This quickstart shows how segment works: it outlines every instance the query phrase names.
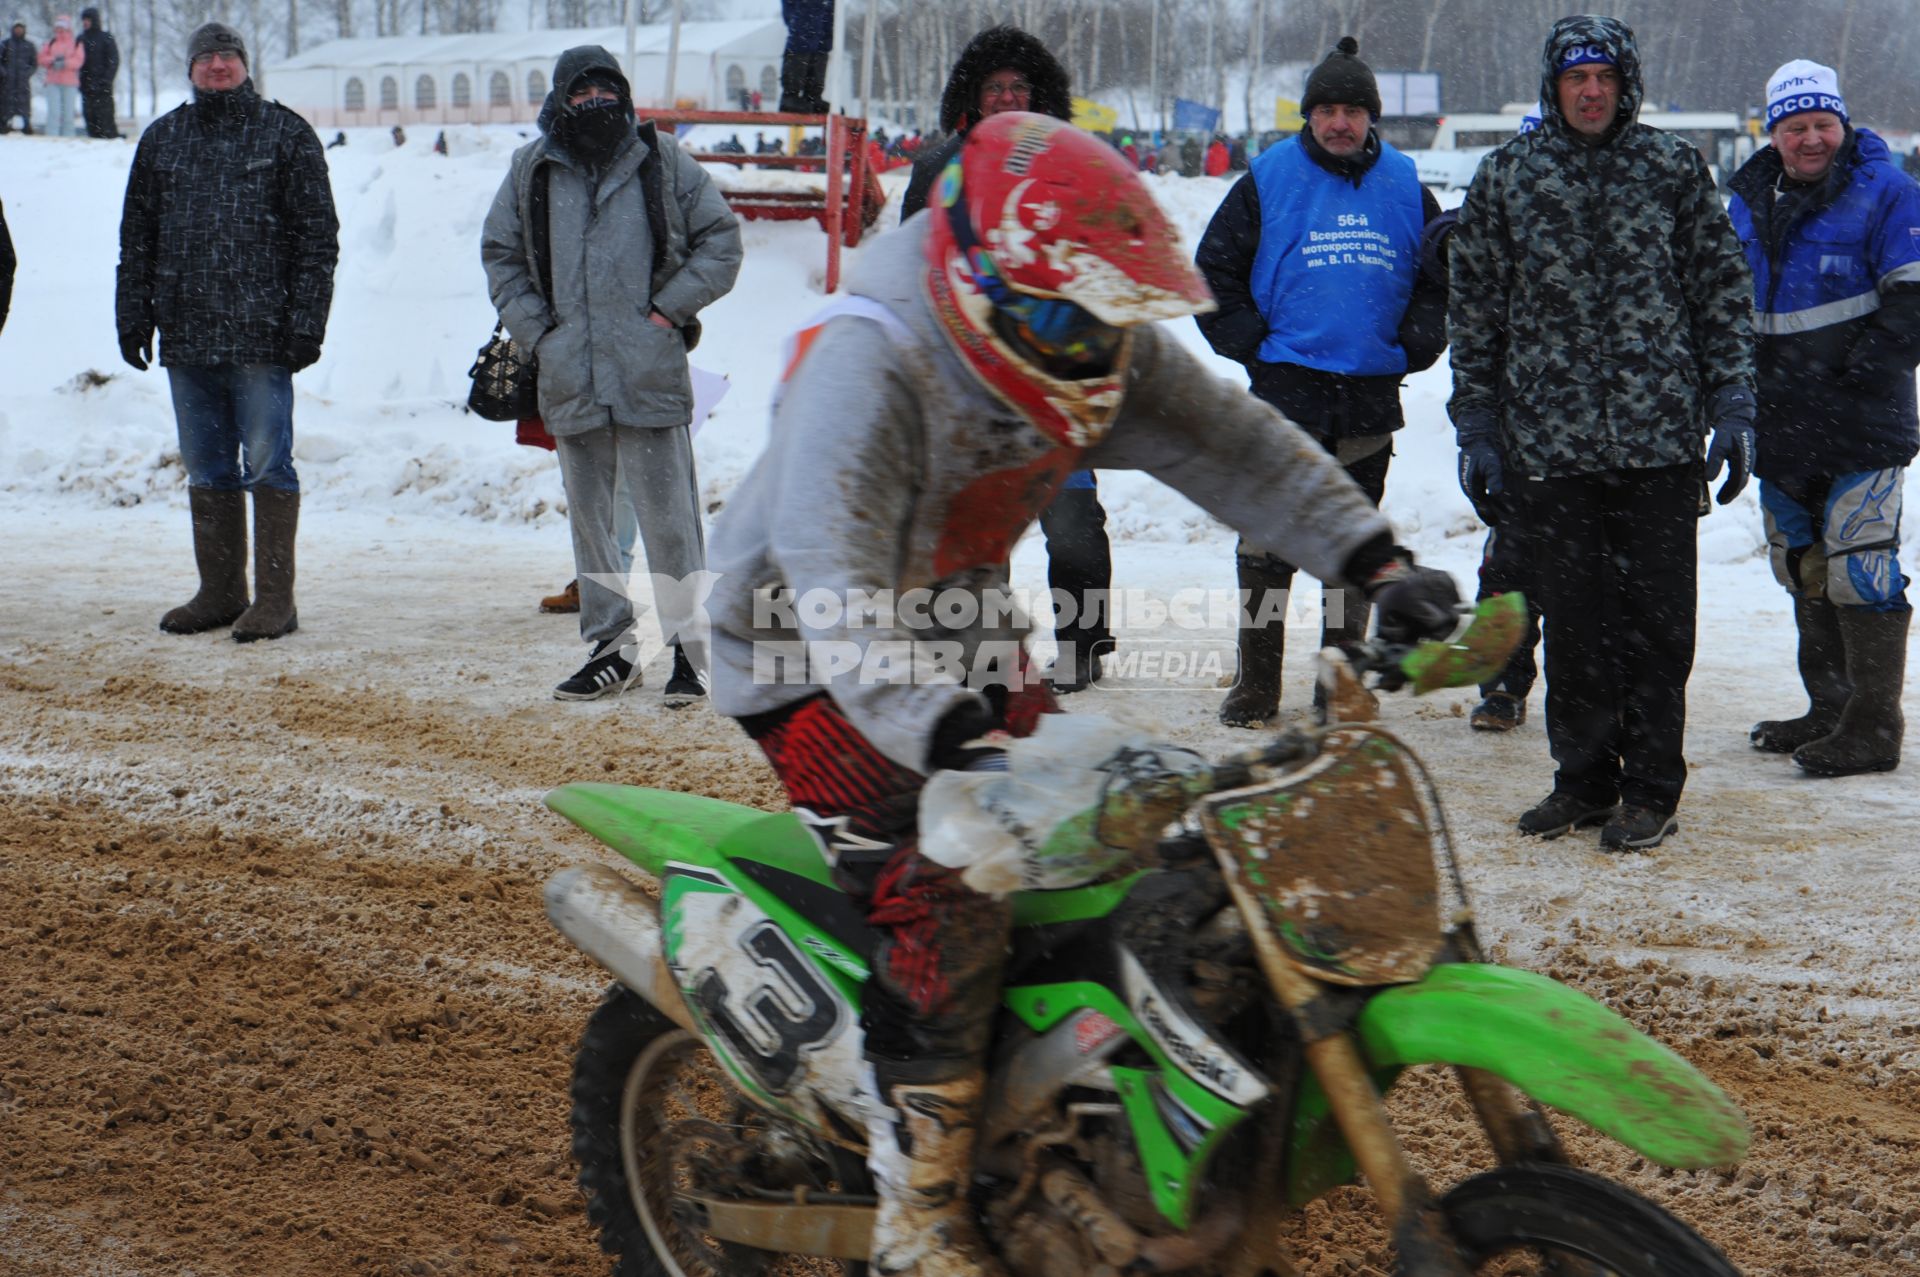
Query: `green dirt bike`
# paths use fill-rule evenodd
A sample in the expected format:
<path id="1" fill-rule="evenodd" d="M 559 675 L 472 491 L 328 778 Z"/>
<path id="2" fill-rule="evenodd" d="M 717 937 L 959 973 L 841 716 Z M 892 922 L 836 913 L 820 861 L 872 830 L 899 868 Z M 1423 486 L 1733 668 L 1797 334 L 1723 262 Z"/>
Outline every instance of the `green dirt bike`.
<path id="1" fill-rule="evenodd" d="M 1723 1277 L 1737 1272 L 1715 1248 L 1659 1206 L 1569 1163 L 1541 1108 L 1578 1118 L 1661 1166 L 1726 1166 L 1744 1157 L 1749 1131 L 1731 1100 L 1685 1061 L 1594 1001 L 1545 977 L 1488 963 L 1477 942 L 1440 806 L 1421 765 L 1395 737 L 1366 723 L 1336 723 L 1193 772 L 1131 778 L 1090 820 L 1104 842 L 1131 838 L 1136 860 L 1089 886 L 1018 893 L 973 1194 L 986 1233 L 1017 1277 L 1189 1272 L 1241 1277 L 1292 1274 L 1273 1216 L 1363 1175 L 1386 1215 L 1402 1274 L 1531 1273 Z M 551 922 L 616 979 L 579 1045 L 572 1085 L 573 1147 L 592 1218 L 620 1273 L 692 1277 L 866 1267 L 874 1200 L 866 1166 L 859 1013 L 872 937 L 799 820 L 692 795 L 578 783 L 552 792 L 547 804 L 659 880 L 659 897 L 604 866 L 564 870 L 545 889 Z M 1381 1096 L 1404 1068 L 1452 1067 L 1500 1164 L 1435 1196 L 1407 1160 Z M 1453 643 L 1355 649 L 1353 666 L 1420 690 L 1482 682 L 1504 659 L 1525 620 L 1516 594 L 1488 603 Z"/>

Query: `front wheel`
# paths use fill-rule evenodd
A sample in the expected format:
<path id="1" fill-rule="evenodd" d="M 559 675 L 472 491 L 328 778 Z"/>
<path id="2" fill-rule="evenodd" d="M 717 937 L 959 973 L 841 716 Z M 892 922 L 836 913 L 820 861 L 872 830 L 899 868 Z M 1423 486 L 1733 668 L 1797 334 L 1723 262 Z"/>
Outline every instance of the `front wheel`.
<path id="1" fill-rule="evenodd" d="M 1439 1203 L 1454 1237 L 1468 1257 L 1474 1273 L 1508 1277 L 1539 1273 L 1613 1274 L 1617 1277 L 1741 1277 L 1736 1268 L 1710 1243 L 1661 1207 L 1602 1177 L 1571 1168 L 1541 1164 L 1523 1164 L 1478 1174 L 1458 1185 Z"/>

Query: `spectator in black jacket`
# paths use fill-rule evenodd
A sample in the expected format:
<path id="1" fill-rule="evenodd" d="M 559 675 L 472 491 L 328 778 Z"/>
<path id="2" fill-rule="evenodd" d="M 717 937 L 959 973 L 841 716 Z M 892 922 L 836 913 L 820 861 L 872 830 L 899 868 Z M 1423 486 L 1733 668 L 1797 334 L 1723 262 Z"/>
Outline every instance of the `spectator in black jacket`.
<path id="1" fill-rule="evenodd" d="M 981 119 L 1006 111 L 1028 111 L 1070 120 L 1072 109 L 1067 72 L 1038 39 L 1012 26 L 995 26 L 973 37 L 958 59 L 942 94 L 940 125 L 950 138 L 937 148 L 923 148 L 916 159 L 902 207 L 902 221 L 923 210 L 935 180 L 958 153 L 970 128 Z M 1054 691 L 1067 694 L 1084 689 L 1097 675 L 1099 659 L 1113 647 L 1108 596 L 1111 578 L 1111 552 L 1094 474 L 1091 470 L 1075 472 L 1039 517 L 1048 555 L 1049 588 L 1056 605 L 1055 637 L 1060 650 L 1050 678 Z"/>
<path id="2" fill-rule="evenodd" d="M 101 25 L 99 9 L 90 7 L 81 13 L 82 32 L 78 40 L 86 53 L 80 72 L 79 88 L 87 137 L 99 139 L 115 139 L 120 136 L 116 123 L 113 88 L 120 61 L 116 40 Z"/>
<path id="3" fill-rule="evenodd" d="M 238 33 L 217 22 L 195 30 L 188 47 L 193 99 L 155 121 L 141 138 L 132 164 L 123 213 L 115 311 L 121 352 L 135 370 L 147 369 L 157 328 L 171 387 L 189 493 L 200 589 L 189 603 L 165 613 L 160 627 L 168 633 L 194 633 L 231 625 L 236 642 L 278 638 L 298 627 L 293 592 L 299 485 L 292 458 L 292 374 L 318 361 L 325 333 L 337 254 L 337 227 L 324 153 L 315 131 L 293 111 L 258 96 L 248 75 L 246 48 Z M 253 492 L 256 597 L 249 607 L 246 578 L 246 492 Z"/>
<path id="4" fill-rule="evenodd" d="M 0 134 L 10 133 L 14 117 L 21 119 L 23 133 L 31 135 L 31 79 L 37 69 L 37 50 L 28 37 L 24 22 L 17 21 L 12 24 L 9 37 L 0 43 Z"/>

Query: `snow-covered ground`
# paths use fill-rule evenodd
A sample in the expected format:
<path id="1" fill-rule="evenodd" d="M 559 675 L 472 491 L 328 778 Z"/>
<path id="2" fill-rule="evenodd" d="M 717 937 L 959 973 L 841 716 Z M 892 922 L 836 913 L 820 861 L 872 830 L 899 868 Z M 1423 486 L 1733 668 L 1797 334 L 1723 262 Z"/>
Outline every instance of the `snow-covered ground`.
<path id="1" fill-rule="evenodd" d="M 273 680 L 295 679 L 319 696 L 389 698 L 397 723 L 444 712 L 480 740 L 498 728 L 521 740 L 596 724 L 608 732 L 598 776 L 632 777 L 638 755 L 619 748 L 625 731 L 656 752 L 681 735 L 692 768 L 731 758 L 742 776 L 761 775 L 753 750 L 725 725 L 663 712 L 651 691 L 583 708 L 555 705 L 547 690 L 581 659 L 571 620 L 535 616 L 533 601 L 571 576 L 562 491 L 553 459 L 463 411 L 467 367 L 493 324 L 477 250 L 479 228 L 519 135 L 502 129 L 450 129 L 448 157 L 417 133 L 403 149 L 369 129 L 328 154 L 342 227 L 332 319 L 324 358 L 297 378 L 296 457 L 303 484 L 299 634 L 241 650 L 217 637 L 160 640 L 154 619 L 192 589 L 185 493 L 164 374 L 132 374 L 117 356 L 112 309 L 117 222 L 132 145 L 14 137 L 0 138 L 0 191 L 21 264 L 0 358 L 0 662 L 18 708 L 49 680 L 107 680 L 94 706 L 71 716 L 74 731 L 0 726 L 0 795 L 121 807 L 131 819 L 171 802 L 191 805 L 216 759 L 171 746 L 180 723 L 117 700 L 115 676 L 135 669 L 169 686 L 271 697 Z M 1909 768 L 1889 775 L 1819 783 L 1745 744 L 1752 720 L 1799 710 L 1789 606 L 1767 569 L 1759 508 L 1752 492 L 1702 521 L 1699 653 L 1690 690 L 1690 783 L 1678 835 L 1653 856 L 1603 857 L 1590 836 L 1542 844 L 1517 837 L 1510 822 L 1551 783 L 1538 696 L 1523 730 L 1493 739 L 1466 730 L 1466 692 L 1388 704 L 1385 719 L 1420 748 L 1447 797 L 1487 936 L 1507 958 L 1606 989 L 1684 1051 L 1690 1035 L 1737 1013 L 1783 1032 L 1781 1058 L 1845 1061 L 1853 1081 L 1874 1088 L 1920 1065 L 1920 927 L 1911 893 L 1920 799 Z M 730 379 L 731 390 L 696 441 L 706 502 L 717 509 L 761 448 L 782 341 L 820 304 L 825 241 L 813 225 L 747 223 L 745 268 L 735 292 L 709 310 L 697 364 Z M 1446 365 L 1410 379 L 1385 509 L 1423 559 L 1471 580 L 1483 533 L 1454 483 Z M 1100 478 L 1114 539 L 1117 589 L 1233 588 L 1232 535 L 1180 496 L 1134 474 Z M 261 821 L 331 841 L 357 822 L 434 843 L 433 760 L 394 744 L 414 806 L 395 807 L 369 777 L 235 767 L 218 779 L 246 795 Z M 1086 707 L 1157 720 L 1169 735 L 1218 753 L 1248 740 L 1213 723 L 1216 692 L 1086 700 Z M 567 852 L 530 789 L 490 793 L 493 827 L 544 856 Z M 1191 243 L 1201 232 L 1228 184 L 1173 177 L 1147 180 Z M 1299 712 L 1308 688 L 1306 631 L 1290 646 L 1285 707 Z M 1034 535 L 1015 554 L 1019 585 L 1042 587 L 1044 559 Z M 673 783 L 674 754 L 643 754 L 648 783 Z M 1185 323 L 1177 331 L 1225 375 L 1236 373 Z"/>

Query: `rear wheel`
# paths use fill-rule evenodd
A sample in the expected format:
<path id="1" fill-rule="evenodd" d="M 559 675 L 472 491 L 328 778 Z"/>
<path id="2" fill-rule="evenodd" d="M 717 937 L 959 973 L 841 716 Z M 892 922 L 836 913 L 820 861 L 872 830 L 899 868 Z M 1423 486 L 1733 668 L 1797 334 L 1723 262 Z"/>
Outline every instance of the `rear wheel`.
<path id="1" fill-rule="evenodd" d="M 614 985 L 590 1019 L 577 1051 L 572 1082 L 572 1146 L 589 1212 L 604 1251 L 616 1257 L 615 1277 L 784 1277 L 838 1272 L 861 1277 L 866 1265 L 784 1255 L 719 1240 L 690 1224 L 676 1201 L 682 1194 L 753 1197 L 800 1187 L 829 1192 L 859 1191 L 865 1185 L 845 1183 L 864 1174 L 858 1159 L 822 1145 L 806 1132 L 745 1102 L 707 1046 L 624 986 Z"/>
<path id="2" fill-rule="evenodd" d="M 1478 1174 L 1454 1188 L 1440 1203 L 1455 1239 L 1469 1258 L 1474 1273 L 1505 1277 L 1536 1274 L 1633 1277 L 1740 1277 L 1737 1269 L 1712 1245 L 1661 1207 L 1604 1178 L 1572 1168 L 1525 1163 Z"/>

